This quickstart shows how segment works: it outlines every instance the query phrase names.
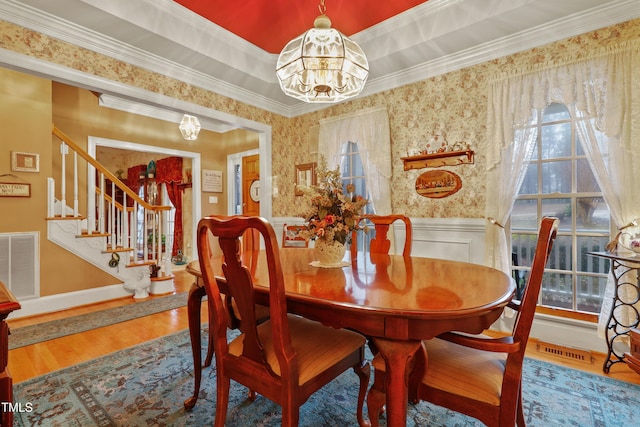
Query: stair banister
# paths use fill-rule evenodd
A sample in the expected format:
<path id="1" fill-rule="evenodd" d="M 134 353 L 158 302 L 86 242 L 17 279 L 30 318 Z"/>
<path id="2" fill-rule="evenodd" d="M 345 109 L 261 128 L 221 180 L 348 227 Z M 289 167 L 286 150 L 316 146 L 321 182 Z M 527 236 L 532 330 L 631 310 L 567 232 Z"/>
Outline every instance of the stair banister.
<path id="1" fill-rule="evenodd" d="M 65 134 L 56 127 L 54 125 L 52 133 L 55 135 L 67 145 L 75 151 L 90 164 L 104 174 L 105 178 L 117 183 L 117 186 L 140 204 L 144 209 L 151 210 L 170 210 L 171 206 L 159 206 L 151 205 L 141 198 L 132 190 L 111 172 L 87 153 L 81 147 L 76 144 Z"/>
<path id="2" fill-rule="evenodd" d="M 162 261 L 162 221 L 160 217 L 168 212 L 172 207 L 151 205 L 139 196 L 110 171 L 91 156 L 54 125 L 51 132 L 62 141 L 60 146 L 62 171 L 61 176 L 61 208 L 60 217 L 82 218 L 79 212 L 78 201 L 78 155 L 82 158 L 92 167 L 99 172 L 98 192 L 98 228 L 99 234 L 109 236 L 108 250 L 114 251 L 121 247 L 133 248 L 135 252 L 133 259 L 137 258 L 137 249 L 138 233 L 145 233 L 149 224 L 157 231 L 157 236 L 152 236 L 151 253 L 146 246 L 147 236 L 143 235 L 143 262 L 147 262 L 150 256 L 159 265 Z M 66 157 L 70 147 L 74 153 L 73 171 L 74 181 L 74 199 L 73 214 L 69 215 L 66 206 Z M 95 228 L 95 203 L 87 209 L 87 231 L 90 235 Z M 111 180 L 111 194 L 116 195 L 115 188 L 122 190 L 122 202 L 106 194 L 105 179 Z M 144 230 L 139 230 L 136 213 L 138 208 L 142 208 L 144 212 Z M 54 200 L 50 200 L 48 206 L 48 214 L 51 218 L 57 215 L 54 208 Z M 55 195 L 55 180 L 49 180 L 50 195 Z M 128 197 L 133 201 L 133 208 L 127 208 Z M 104 218 L 106 212 L 109 218 Z M 96 200 L 90 197 L 89 201 Z"/>

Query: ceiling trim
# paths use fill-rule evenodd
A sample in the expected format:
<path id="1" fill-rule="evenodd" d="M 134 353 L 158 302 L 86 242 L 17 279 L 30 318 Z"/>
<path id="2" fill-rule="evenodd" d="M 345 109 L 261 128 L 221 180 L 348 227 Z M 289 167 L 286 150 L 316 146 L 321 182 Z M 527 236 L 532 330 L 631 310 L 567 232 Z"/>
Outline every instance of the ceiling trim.
<path id="1" fill-rule="evenodd" d="M 177 124 L 181 122 L 185 112 L 174 111 L 149 105 L 123 98 L 118 96 L 107 94 L 101 94 L 99 97 L 99 105 L 103 107 L 114 109 L 125 112 L 161 120 Z M 214 121 L 206 117 L 198 117 L 201 125 L 201 129 L 212 131 L 218 133 L 224 133 L 238 128 L 228 123 Z"/>

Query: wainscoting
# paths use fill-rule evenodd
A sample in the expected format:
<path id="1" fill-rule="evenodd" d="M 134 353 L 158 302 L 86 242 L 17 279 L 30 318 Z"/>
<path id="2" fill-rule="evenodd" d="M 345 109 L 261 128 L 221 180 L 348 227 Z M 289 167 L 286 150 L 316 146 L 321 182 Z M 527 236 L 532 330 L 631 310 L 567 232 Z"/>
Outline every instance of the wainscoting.
<path id="1" fill-rule="evenodd" d="M 412 219 L 413 233 L 412 256 L 448 259 L 479 264 L 484 264 L 484 244 L 486 228 L 486 220 L 482 219 Z M 274 218 L 273 223 L 278 239 L 282 237 L 282 228 L 285 223 L 291 225 L 304 223 L 300 217 L 287 217 L 285 218 Z M 404 238 L 404 225 L 396 222 L 393 227 L 394 236 L 400 247 L 400 253 Z"/>

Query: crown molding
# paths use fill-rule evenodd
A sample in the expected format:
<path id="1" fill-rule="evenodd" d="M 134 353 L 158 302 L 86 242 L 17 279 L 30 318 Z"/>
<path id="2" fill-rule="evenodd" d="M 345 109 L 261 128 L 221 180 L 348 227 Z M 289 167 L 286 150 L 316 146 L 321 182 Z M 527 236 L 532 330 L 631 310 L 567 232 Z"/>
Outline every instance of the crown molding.
<path id="1" fill-rule="evenodd" d="M 549 22 L 543 25 L 498 39 L 420 64 L 395 73 L 390 74 L 368 81 L 360 97 L 368 96 L 402 86 L 472 66 L 565 39 L 640 17 L 640 3 L 636 0 L 621 0 L 579 14 Z"/>
<path id="2" fill-rule="evenodd" d="M 179 124 L 181 121 L 185 112 L 180 112 L 141 103 L 117 96 L 108 94 L 101 94 L 99 97 L 99 104 L 100 106 L 130 113 L 167 121 L 173 123 Z M 237 127 L 225 122 L 214 121 L 206 117 L 199 117 L 199 121 L 203 130 L 207 130 L 219 133 L 224 133 L 236 129 Z"/>
<path id="3" fill-rule="evenodd" d="M 269 73 L 278 56 L 266 52 L 199 16 L 184 10 L 171 0 L 139 0 L 132 2 L 117 0 L 106 2 L 99 0 L 82 0 L 83 5 L 122 19 L 133 25 L 128 16 L 136 16 L 135 25 L 152 32 L 157 32 L 175 43 L 188 46 L 192 43 L 194 55 L 216 55 L 206 58 L 226 67 L 231 60 L 235 70 L 254 80 L 241 85 L 233 84 L 200 71 L 60 18 L 16 0 L 0 0 L 0 15 L 4 20 L 118 60 L 156 72 L 285 117 L 293 117 L 324 109 L 334 105 L 306 103 L 290 99 L 280 92 L 275 73 Z M 640 17 L 640 3 L 636 0 L 614 0 L 603 5 L 523 31 L 418 64 L 399 71 L 369 79 L 363 91 L 356 99 L 364 97 L 546 44 Z M 432 0 L 351 37 L 362 46 L 373 45 L 389 39 L 389 35 L 401 33 L 403 28 L 415 28 L 416 23 L 430 22 L 440 14 L 451 13 L 471 0 Z M 411 55 L 418 38 L 404 35 L 396 43 L 407 47 L 400 55 Z M 248 88 L 251 84 L 261 84 L 264 95 Z M 144 6 L 153 12 L 147 15 L 134 12 Z M 211 43 L 193 43 L 194 40 L 216 40 L 215 46 Z M 535 3 L 530 0 L 512 0 L 520 4 Z M 129 3 L 136 5 L 121 8 Z M 192 28 L 199 28 L 194 34 Z"/>

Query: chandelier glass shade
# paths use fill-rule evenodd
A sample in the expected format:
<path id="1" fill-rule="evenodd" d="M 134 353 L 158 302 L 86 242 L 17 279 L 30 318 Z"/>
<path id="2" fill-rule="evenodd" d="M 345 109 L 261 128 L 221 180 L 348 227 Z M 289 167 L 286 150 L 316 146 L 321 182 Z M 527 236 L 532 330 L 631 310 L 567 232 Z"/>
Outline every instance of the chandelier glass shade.
<path id="1" fill-rule="evenodd" d="M 354 42 L 335 29 L 331 28 L 331 20 L 323 14 L 314 19 L 314 27 L 291 41 L 284 47 L 278 58 L 276 69 L 276 73 L 282 89 L 285 94 L 303 101 L 313 103 L 323 103 L 338 102 L 356 96 L 362 91 L 368 76 L 368 61 L 362 49 Z"/>
<path id="2" fill-rule="evenodd" d="M 179 126 L 179 129 L 182 135 L 185 140 L 196 140 L 201 129 L 201 126 L 198 118 L 187 114 L 184 115 Z"/>

